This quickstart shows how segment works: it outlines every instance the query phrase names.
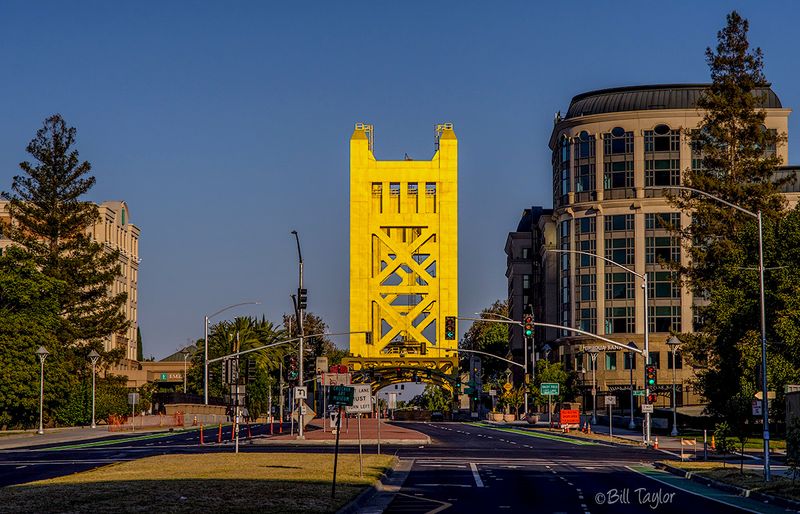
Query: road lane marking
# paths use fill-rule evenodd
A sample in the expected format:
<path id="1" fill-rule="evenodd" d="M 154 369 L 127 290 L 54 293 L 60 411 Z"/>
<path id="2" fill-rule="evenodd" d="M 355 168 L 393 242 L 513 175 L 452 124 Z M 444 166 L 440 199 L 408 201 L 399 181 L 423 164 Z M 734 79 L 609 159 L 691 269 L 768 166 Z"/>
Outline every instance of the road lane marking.
<path id="1" fill-rule="evenodd" d="M 591 441 L 574 438 L 563 437 L 552 434 L 530 430 L 510 428 L 492 426 L 481 423 L 467 423 L 468 425 L 489 430 L 501 431 L 525 436 L 552 440 L 580 446 L 594 446 L 599 444 Z M 509 442 L 503 439 L 498 439 L 503 442 Z"/>
<path id="2" fill-rule="evenodd" d="M 481 488 L 485 487 L 480 477 L 476 464 L 472 462 L 469 463 L 473 476 L 475 480 L 476 484 L 477 487 Z"/>

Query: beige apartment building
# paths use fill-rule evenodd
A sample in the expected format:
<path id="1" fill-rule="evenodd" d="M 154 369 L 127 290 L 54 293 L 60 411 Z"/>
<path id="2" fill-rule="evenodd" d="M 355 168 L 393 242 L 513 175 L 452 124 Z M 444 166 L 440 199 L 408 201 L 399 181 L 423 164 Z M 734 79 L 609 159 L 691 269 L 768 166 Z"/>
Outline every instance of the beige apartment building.
<path id="1" fill-rule="evenodd" d="M 666 343 L 672 332 L 685 332 L 693 330 L 693 297 L 689 290 L 671 279 L 671 273 L 659 263 L 665 260 L 687 260 L 686 251 L 666 227 L 689 224 L 689 216 L 670 205 L 659 186 L 681 185 L 681 176 L 688 168 L 701 165 L 701 158 L 693 149 L 687 131 L 697 127 L 703 118 L 694 105 L 706 85 L 654 85 L 608 89 L 581 94 L 573 98 L 565 115 L 557 114 L 549 144 L 552 154 L 553 215 L 539 216 L 537 229 L 531 232 L 531 238 L 540 233 L 539 248 L 540 269 L 551 271 L 551 276 L 539 281 L 552 286 L 546 290 L 545 302 L 556 304 L 549 322 L 580 329 L 644 349 L 645 299 L 642 280 L 634 274 L 587 255 L 555 252 L 551 250 L 577 250 L 599 255 L 627 267 L 648 279 L 649 346 L 651 362 L 658 367 L 657 406 L 669 406 L 673 380 L 673 357 L 677 406 L 695 404 L 702 402 L 689 383 L 694 371 Z M 546 342 L 568 369 L 580 372 L 585 398 L 591 403 L 592 373 L 591 351 L 596 351 L 596 376 L 598 395 L 618 395 L 618 405 L 628 408 L 631 381 L 635 390 L 643 388 L 644 359 L 593 338 L 562 331 Z M 790 109 L 784 108 L 771 87 L 759 91 L 767 115 L 764 129 L 787 134 Z M 797 202 L 800 183 L 784 188 L 791 205 Z M 789 152 L 786 146 L 765 149 L 779 154 L 786 164 Z M 778 174 L 796 174 L 799 168 L 786 166 Z"/>
<path id="2" fill-rule="evenodd" d="M 128 294 L 126 303 L 123 308 L 130 324 L 127 330 L 108 336 L 105 341 L 105 351 L 121 347 L 125 349 L 125 357 L 113 371 L 125 371 L 138 369 L 136 336 L 138 324 L 138 291 L 139 245 L 140 229 L 130 222 L 130 214 L 127 204 L 123 201 L 107 201 L 99 205 L 99 220 L 89 231 L 92 237 L 110 250 L 120 249 L 119 261 L 121 269 L 121 275 L 117 277 L 109 294 L 124 292 Z M 0 215 L 9 220 L 8 202 L 0 201 Z M 0 235 L 0 251 L 11 244 L 10 240 Z"/>

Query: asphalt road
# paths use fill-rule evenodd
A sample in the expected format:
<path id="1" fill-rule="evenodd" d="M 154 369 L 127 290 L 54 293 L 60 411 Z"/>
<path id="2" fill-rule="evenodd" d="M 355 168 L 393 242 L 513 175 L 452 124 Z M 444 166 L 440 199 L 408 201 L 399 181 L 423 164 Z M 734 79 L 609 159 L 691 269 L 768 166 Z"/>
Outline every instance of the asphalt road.
<path id="1" fill-rule="evenodd" d="M 502 512 L 586 513 L 669 512 L 786 512 L 780 509 L 713 490 L 653 469 L 649 464 L 666 456 L 662 453 L 633 447 L 628 448 L 603 444 L 585 445 L 570 441 L 532 436 L 527 430 L 509 431 L 469 424 L 431 423 L 413 427 L 430 435 L 434 444 L 426 448 L 401 449 L 397 455 L 414 460 L 411 470 L 402 488 L 386 510 L 386 514 Z"/>
<path id="2" fill-rule="evenodd" d="M 649 464 L 666 456 L 659 452 L 639 448 L 585 443 L 551 434 L 533 433 L 523 429 L 510 430 L 474 424 L 454 423 L 415 423 L 410 426 L 431 436 L 433 444 L 422 446 L 383 446 L 383 451 L 413 463 L 404 484 L 385 512 L 392 514 L 503 512 L 587 513 L 608 512 L 786 512 L 780 509 L 720 492 L 668 474 L 654 471 Z M 75 443 L 46 445 L 22 449 L 0 451 L 0 487 L 73 473 L 116 462 L 138 459 L 150 455 L 232 451 L 231 427 L 223 428 L 223 444 L 216 444 L 216 430 L 205 431 L 206 445 L 200 447 L 198 431 L 150 434 L 136 434 Z M 239 447 L 241 452 L 333 452 L 333 447 L 250 445 L 243 438 Z M 252 436 L 269 433 L 269 425 L 252 425 Z M 341 452 L 357 452 L 357 447 L 342 447 Z M 375 447 L 365 446 L 364 452 L 375 452 Z"/>

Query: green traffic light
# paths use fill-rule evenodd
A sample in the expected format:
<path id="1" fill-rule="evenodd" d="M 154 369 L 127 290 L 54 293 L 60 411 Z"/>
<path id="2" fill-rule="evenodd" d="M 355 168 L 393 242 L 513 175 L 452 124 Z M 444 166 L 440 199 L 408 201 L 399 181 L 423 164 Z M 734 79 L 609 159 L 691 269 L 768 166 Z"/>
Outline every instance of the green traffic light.
<path id="1" fill-rule="evenodd" d="M 533 330 L 527 329 L 526 328 L 525 335 L 527 336 L 531 336 L 533 332 L 531 331 Z"/>
<path id="2" fill-rule="evenodd" d="M 655 380 L 651 379 L 648 381 L 649 385 L 653 385 L 655 382 Z"/>

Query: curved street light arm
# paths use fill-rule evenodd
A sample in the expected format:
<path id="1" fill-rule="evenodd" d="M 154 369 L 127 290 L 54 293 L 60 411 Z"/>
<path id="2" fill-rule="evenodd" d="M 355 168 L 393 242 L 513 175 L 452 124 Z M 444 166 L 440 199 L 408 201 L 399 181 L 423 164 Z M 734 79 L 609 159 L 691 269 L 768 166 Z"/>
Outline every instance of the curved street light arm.
<path id="1" fill-rule="evenodd" d="M 552 249 L 546 248 L 545 251 L 547 252 L 562 253 L 568 253 L 585 255 L 602 260 L 608 263 L 618 267 L 636 276 L 645 280 L 645 275 L 638 273 L 627 267 L 612 260 L 593 253 L 583 251 L 579 250 L 572 250 Z"/>
<path id="2" fill-rule="evenodd" d="M 755 218 L 757 218 L 758 214 L 738 206 L 710 193 L 694 188 L 686 186 L 648 186 L 643 189 L 673 189 L 687 191 L 710 198 L 737 210 Z"/>
<path id="3" fill-rule="evenodd" d="M 592 337 L 621 348 L 625 350 L 637 353 L 644 356 L 645 354 L 645 350 L 636 348 L 626 344 L 615 341 L 593 333 L 569 327 L 553 324 L 537 322 L 533 321 L 534 326 L 541 326 L 543 327 L 560 329 Z"/>
<path id="4" fill-rule="evenodd" d="M 209 320 L 210 319 L 221 313 L 233 308 L 246 305 L 259 305 L 262 303 L 259 301 L 249 301 L 247 302 L 243 302 L 228 306 L 210 315 L 206 316 Z"/>
<path id="5" fill-rule="evenodd" d="M 485 352 L 475 350 L 455 349 L 447 349 L 446 352 L 472 353 L 484 355 L 497 359 L 501 360 L 508 363 L 519 367 L 524 369 L 523 365 L 513 361 Z"/>
<path id="6" fill-rule="evenodd" d="M 491 312 L 487 312 L 481 311 L 483 312 L 480 312 L 474 313 L 478 315 L 495 316 L 501 318 L 508 321 L 514 322 L 515 321 L 506 316 L 496 313 Z"/>

